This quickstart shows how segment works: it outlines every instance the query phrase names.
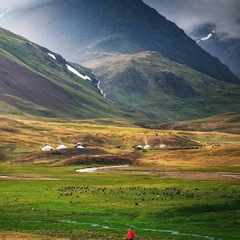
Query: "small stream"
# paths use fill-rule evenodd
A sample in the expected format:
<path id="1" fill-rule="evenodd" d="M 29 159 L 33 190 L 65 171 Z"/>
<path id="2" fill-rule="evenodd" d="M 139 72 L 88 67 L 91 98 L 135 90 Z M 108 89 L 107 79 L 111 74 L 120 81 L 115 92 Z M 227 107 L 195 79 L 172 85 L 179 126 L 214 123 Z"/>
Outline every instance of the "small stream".
<path id="1" fill-rule="evenodd" d="M 168 233 L 172 235 L 179 236 L 186 236 L 199 238 L 203 239 L 214 240 L 221 240 L 221 239 L 205 235 L 194 234 L 182 233 L 178 231 L 172 230 L 166 230 L 162 229 L 158 230 L 154 229 L 145 229 L 139 228 L 135 226 L 134 225 L 134 229 L 136 229 L 136 233 L 139 230 L 147 232 L 157 232 Z M 94 223 L 79 223 L 75 221 L 67 221 L 61 220 L 58 222 L 72 224 L 86 225 L 90 225 L 92 227 L 97 227 L 105 229 L 113 229 L 117 230 L 116 228 L 112 228 L 108 226 L 104 225 L 102 225 Z M 126 227 L 130 227 L 131 226 L 126 224 Z"/>
<path id="2" fill-rule="evenodd" d="M 107 169 L 122 168 L 130 166 L 128 165 L 119 165 L 117 166 L 111 166 L 99 167 L 87 168 L 76 170 L 75 170 L 76 172 L 85 173 L 96 172 L 94 171 Z"/>

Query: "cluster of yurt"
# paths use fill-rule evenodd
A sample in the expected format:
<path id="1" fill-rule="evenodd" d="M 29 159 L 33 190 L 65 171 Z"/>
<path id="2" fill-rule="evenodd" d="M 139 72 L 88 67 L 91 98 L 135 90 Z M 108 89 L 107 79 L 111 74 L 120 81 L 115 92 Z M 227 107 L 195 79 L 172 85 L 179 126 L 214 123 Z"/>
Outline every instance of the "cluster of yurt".
<path id="1" fill-rule="evenodd" d="M 40 149 L 45 152 L 52 151 L 54 150 L 53 146 L 52 148 L 49 144 L 46 144 L 45 146 Z M 60 144 L 56 149 L 57 150 L 67 149 L 69 147 L 64 146 L 66 145 Z M 82 143 L 78 142 L 77 144 L 76 142 L 75 148 L 81 148 L 81 149 L 85 148 Z"/>
<path id="2" fill-rule="evenodd" d="M 134 146 L 135 149 L 140 150 L 150 150 L 152 147 L 148 144 L 144 144 L 146 145 L 138 145 Z M 155 147 L 155 149 L 166 149 L 166 145 L 164 144 L 160 144 L 159 146 Z"/>
<path id="3" fill-rule="evenodd" d="M 142 150 L 147 150 L 151 149 L 151 146 L 147 144 L 143 146 L 141 145 L 137 145 L 136 144 L 135 149 Z"/>

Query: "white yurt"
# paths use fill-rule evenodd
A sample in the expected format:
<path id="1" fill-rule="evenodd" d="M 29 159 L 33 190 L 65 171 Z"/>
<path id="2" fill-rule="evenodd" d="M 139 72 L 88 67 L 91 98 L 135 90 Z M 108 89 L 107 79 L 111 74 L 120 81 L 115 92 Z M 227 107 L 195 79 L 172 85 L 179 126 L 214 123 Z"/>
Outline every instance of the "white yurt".
<path id="1" fill-rule="evenodd" d="M 161 149 L 165 149 L 166 147 L 166 145 L 164 144 L 162 144 L 158 147 Z"/>
<path id="2" fill-rule="evenodd" d="M 58 146 L 57 149 L 58 150 L 66 149 L 67 147 L 64 145 L 62 144 Z"/>
<path id="3" fill-rule="evenodd" d="M 77 142 L 76 144 L 76 148 L 80 148 L 81 149 L 85 148 L 82 144 L 81 142 Z"/>
<path id="4" fill-rule="evenodd" d="M 80 148 L 81 149 L 86 148 L 84 146 L 80 145 L 79 145 L 75 148 Z"/>
<path id="5" fill-rule="evenodd" d="M 145 151 L 146 150 L 151 149 L 151 146 L 147 144 L 144 146 Z"/>
<path id="6" fill-rule="evenodd" d="M 43 147 L 42 146 L 42 151 L 52 151 L 54 149 L 52 147 L 47 144 Z"/>

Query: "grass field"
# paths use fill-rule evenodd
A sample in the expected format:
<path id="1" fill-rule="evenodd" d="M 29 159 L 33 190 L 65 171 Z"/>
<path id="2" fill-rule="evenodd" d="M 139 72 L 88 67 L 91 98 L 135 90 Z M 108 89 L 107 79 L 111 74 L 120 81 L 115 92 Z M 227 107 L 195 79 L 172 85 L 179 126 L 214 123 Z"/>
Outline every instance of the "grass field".
<path id="1" fill-rule="evenodd" d="M 95 121 L 75 122 L 34 120 L 2 118 L 0 123 L 1 137 L 0 147 L 1 151 L 0 158 L 0 190 L 0 239 L 11 239 L 15 240 L 24 239 L 126 239 L 126 233 L 129 227 L 133 225 L 138 239 L 205 239 L 238 240 L 240 233 L 240 183 L 239 179 L 240 165 L 240 136 L 236 134 L 230 134 L 213 132 L 168 131 L 145 129 L 132 126 L 124 122 L 112 122 L 105 126 L 103 119 L 101 124 Z M 90 152 L 85 152 L 86 156 L 80 154 L 74 155 L 72 151 L 64 153 L 42 153 L 39 149 L 47 142 L 55 148 L 60 142 L 71 148 L 78 141 L 85 143 Z M 118 164 L 120 160 L 125 159 L 126 154 L 137 156 L 127 167 L 89 173 L 76 173 L 76 169 Z M 152 146 L 152 150 L 142 151 L 137 151 L 132 148 L 133 145 L 147 143 Z M 167 149 L 161 150 L 156 147 L 162 143 L 166 144 Z M 91 157 L 97 147 L 100 155 Z"/>

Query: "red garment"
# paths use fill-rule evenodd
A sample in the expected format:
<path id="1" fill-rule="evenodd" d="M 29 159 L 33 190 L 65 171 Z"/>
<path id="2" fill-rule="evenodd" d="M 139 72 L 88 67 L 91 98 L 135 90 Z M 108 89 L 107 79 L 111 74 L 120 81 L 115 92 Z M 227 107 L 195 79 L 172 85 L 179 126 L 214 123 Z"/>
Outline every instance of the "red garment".
<path id="1" fill-rule="evenodd" d="M 131 229 L 129 230 L 128 231 L 128 239 L 131 240 L 132 239 L 133 240 L 135 237 L 134 231 Z"/>

